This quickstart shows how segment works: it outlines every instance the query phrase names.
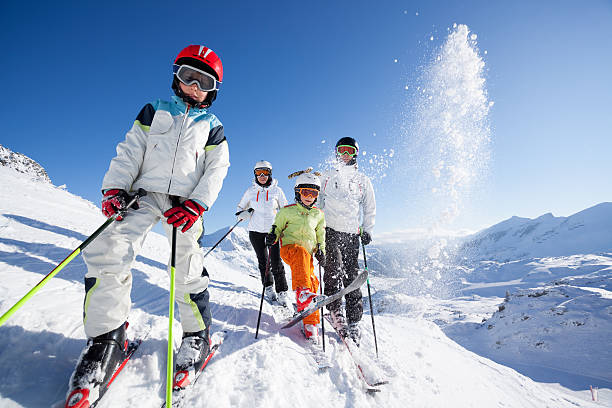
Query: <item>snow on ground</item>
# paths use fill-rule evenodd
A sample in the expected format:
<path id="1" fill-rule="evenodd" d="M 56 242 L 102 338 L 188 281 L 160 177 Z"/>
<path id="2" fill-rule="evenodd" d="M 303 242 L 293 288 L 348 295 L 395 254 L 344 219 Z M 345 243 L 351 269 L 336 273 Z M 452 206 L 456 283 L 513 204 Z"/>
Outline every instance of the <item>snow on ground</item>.
<path id="1" fill-rule="evenodd" d="M 406 294 L 392 284 L 393 279 L 375 275 L 370 279 L 376 300 L 389 300 L 376 317 L 379 358 L 375 358 L 373 337 L 367 308 L 362 324 L 363 336 L 362 352 L 369 376 L 390 380 L 377 395 L 365 394 L 354 366 L 347 353 L 332 337 L 328 338 L 327 351 L 334 364 L 326 372 L 320 372 L 314 367 L 297 327 L 279 333 L 281 320 L 269 305 L 265 303 L 258 340 L 254 338 L 261 288 L 255 269 L 254 254 L 243 246 L 228 250 L 218 249 L 206 258 L 206 266 L 211 276 L 211 300 L 214 330 L 228 330 L 226 340 L 189 397 L 194 406 L 239 407 L 385 406 L 390 407 L 599 407 L 612 402 L 608 390 L 600 390 L 598 403 L 591 402 L 585 387 L 578 390 L 537 382 L 468 349 L 472 345 L 454 341 L 441 327 L 440 322 L 464 321 L 474 324 L 503 299 L 469 295 L 454 300 Z M 0 407 L 62 407 L 70 375 L 85 341 L 81 321 L 85 264 L 78 256 L 0 328 Z M 96 206 L 59 188 L 25 178 L 12 170 L 0 167 L 0 314 L 4 312 L 61 261 L 105 220 Z M 130 362 L 98 407 L 159 407 L 164 399 L 168 301 L 166 263 L 169 252 L 167 238 L 151 232 L 133 269 L 134 279 L 129 334 L 146 339 Z M 503 339 L 501 316 L 488 318 L 500 331 L 477 329 Z M 507 301 L 507 310 L 525 310 L 516 296 Z M 580 317 L 568 314 L 565 321 L 584 321 Z M 244 231 L 237 230 L 233 242 L 240 242 Z M 565 360 L 567 354 L 554 350 L 559 361 Z M 570 310 L 574 302 L 562 306 L 557 298 L 553 303 Z M 581 279 L 575 287 L 593 287 Z M 598 319 L 606 320 L 605 309 L 600 309 Z M 180 327 L 177 323 L 176 338 L 180 337 Z"/>

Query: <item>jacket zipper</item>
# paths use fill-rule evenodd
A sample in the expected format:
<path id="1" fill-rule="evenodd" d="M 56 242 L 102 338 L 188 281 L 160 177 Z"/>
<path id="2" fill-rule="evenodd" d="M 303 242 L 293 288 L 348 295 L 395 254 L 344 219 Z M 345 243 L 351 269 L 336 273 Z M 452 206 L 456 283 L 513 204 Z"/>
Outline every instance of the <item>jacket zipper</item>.
<path id="1" fill-rule="evenodd" d="M 173 159 L 172 169 L 168 188 L 168 195 L 170 192 L 171 186 L 174 170 L 178 148 L 182 134 L 188 115 L 188 113 L 190 109 L 190 105 L 186 104 L 186 108 L 181 126 L 179 130 L 179 133 L 177 138 L 177 142 Z"/>

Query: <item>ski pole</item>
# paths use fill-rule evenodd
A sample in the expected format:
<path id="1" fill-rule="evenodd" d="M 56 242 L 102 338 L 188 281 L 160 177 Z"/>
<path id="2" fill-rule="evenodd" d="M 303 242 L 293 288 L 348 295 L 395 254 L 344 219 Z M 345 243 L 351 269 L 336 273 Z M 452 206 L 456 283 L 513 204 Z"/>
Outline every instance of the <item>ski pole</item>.
<path id="1" fill-rule="evenodd" d="M 204 256 L 205 257 L 217 247 L 231 232 L 239 223 L 243 221 L 244 220 L 240 219 L 227 231 L 225 235 L 220 239 L 208 250 Z M 248 211 L 249 213 L 253 212 L 253 211 L 252 207 L 245 211 Z"/>
<path id="2" fill-rule="evenodd" d="M 319 310 L 321 323 L 322 333 L 322 340 L 323 352 L 325 352 L 325 330 L 323 314 L 323 309 Z M 323 283 L 321 269 L 321 265 L 319 262 L 319 271 L 320 291 L 321 295 L 323 295 Z"/>
<path id="3" fill-rule="evenodd" d="M 268 250 L 268 255 L 266 263 L 266 268 L 264 276 L 264 281 L 262 284 L 262 292 L 261 297 L 258 317 L 256 330 L 255 339 L 257 339 L 260 322 L 262 311 L 263 304 L 265 291 L 265 283 L 267 280 L 269 272 L 271 260 L 271 248 L 269 245 Z"/>
<path id="4" fill-rule="evenodd" d="M 368 274 L 368 279 L 366 280 L 367 284 L 368 296 L 369 300 L 371 317 L 374 337 L 376 354 L 376 355 L 378 359 L 378 353 L 377 340 L 375 326 L 373 308 L 371 293 L 369 279 L 369 272 Z M 367 272 L 368 271 L 366 254 L 365 250 L 365 246 L 362 241 L 363 256 L 364 258 L 364 267 Z"/>
<path id="5" fill-rule="evenodd" d="M 169 328 L 167 354 L 166 396 L 166 407 L 172 407 L 173 376 L 173 323 L 174 314 L 175 292 L 175 275 L 176 253 L 176 244 L 177 228 L 173 224 L 171 248 L 170 273 L 169 298 Z M 187 104 L 181 126 L 179 132 L 179 141 L 185 126 L 191 106 L 190 104 Z M 179 198 L 175 196 L 171 198 L 172 204 L 174 206 L 179 205 Z"/>
<path id="6" fill-rule="evenodd" d="M 173 226 L 172 234 L 171 265 L 170 269 L 169 308 L 169 333 L 168 337 L 167 360 L 166 394 L 166 407 L 172 407 L 173 376 L 173 321 L 174 313 L 175 291 L 175 273 L 176 251 L 176 242 L 177 228 Z"/>
<path id="7" fill-rule="evenodd" d="M 138 191 L 124 209 L 118 211 L 110 217 L 91 235 L 78 247 L 73 251 L 59 264 L 13 306 L 5 313 L 0 318 L 0 326 L 2 326 L 7 320 L 45 285 L 70 262 L 86 247 L 119 216 L 123 216 L 127 213 L 127 209 L 137 202 L 139 198 L 145 196 L 147 192 L 143 189 L 139 189 Z"/>

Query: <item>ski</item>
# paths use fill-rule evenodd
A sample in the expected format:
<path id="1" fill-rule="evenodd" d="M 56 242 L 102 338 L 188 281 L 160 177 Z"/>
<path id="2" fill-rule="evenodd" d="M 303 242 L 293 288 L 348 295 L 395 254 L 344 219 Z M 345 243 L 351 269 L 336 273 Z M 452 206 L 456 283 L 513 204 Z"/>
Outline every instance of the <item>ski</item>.
<path id="1" fill-rule="evenodd" d="M 290 305 L 286 306 L 280 303 L 276 300 L 274 301 L 270 301 L 266 299 L 266 301 L 272 309 L 274 317 L 276 322 L 284 322 L 294 317 L 296 313 L 296 306 L 293 302 Z"/>
<path id="2" fill-rule="evenodd" d="M 357 359 L 355 355 L 355 351 L 351 348 L 354 347 L 348 342 L 346 338 L 342 336 L 338 329 L 334 326 L 328 313 L 323 316 L 329 323 L 335 332 L 338 338 L 340 338 L 341 342 L 347 350 L 357 370 L 359 378 L 363 381 L 366 392 L 370 393 L 374 393 L 382 391 L 378 387 L 389 383 L 385 380 L 372 382 L 367 379 L 361 364 Z"/>
<path id="3" fill-rule="evenodd" d="M 309 356 L 312 360 L 312 362 L 319 372 L 326 370 L 332 366 L 331 362 L 326 354 L 322 350 L 316 349 L 316 345 L 310 345 L 305 347 L 309 352 Z"/>
<path id="4" fill-rule="evenodd" d="M 331 296 L 326 296 L 314 301 L 307 308 L 300 312 L 292 319 L 285 324 L 281 329 L 289 328 L 293 326 L 315 311 L 338 299 L 342 298 L 346 294 L 351 292 L 361 287 L 366 282 L 368 275 L 367 270 L 363 270 L 355 279 L 352 283 Z"/>
<path id="5" fill-rule="evenodd" d="M 85 388 L 74 389 L 69 395 L 66 401 L 65 408 L 94 408 L 106 393 L 116 378 L 131 358 L 142 342 L 140 338 L 129 343 L 124 360 L 121 363 L 117 368 L 106 385 L 102 385 L 95 393 L 91 393 L 92 390 Z M 91 395 L 97 393 L 99 395 Z"/>
<path id="6" fill-rule="evenodd" d="M 172 395 L 172 407 L 182 407 L 188 391 L 192 389 L 202 373 L 223 342 L 227 331 L 215 332 L 211 337 L 212 344 L 208 355 L 199 371 L 195 373 L 195 378 L 184 387 L 179 387 L 174 384 Z M 167 407 L 165 401 L 161 406 L 161 408 Z"/>

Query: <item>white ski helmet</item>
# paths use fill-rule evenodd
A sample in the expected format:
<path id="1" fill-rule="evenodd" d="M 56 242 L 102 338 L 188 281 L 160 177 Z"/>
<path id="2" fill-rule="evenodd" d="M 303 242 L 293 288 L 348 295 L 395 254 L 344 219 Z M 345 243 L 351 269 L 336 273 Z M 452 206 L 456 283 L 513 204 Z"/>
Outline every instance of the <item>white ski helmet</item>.
<path id="1" fill-rule="evenodd" d="M 321 183 L 319 177 L 314 174 L 310 173 L 301 173 L 296 179 L 294 188 L 312 188 L 320 191 Z"/>
<path id="2" fill-rule="evenodd" d="M 263 160 L 256 162 L 255 167 L 254 165 L 254 170 L 261 169 L 268 169 L 270 172 L 271 174 L 272 170 L 272 166 L 270 162 Z"/>

